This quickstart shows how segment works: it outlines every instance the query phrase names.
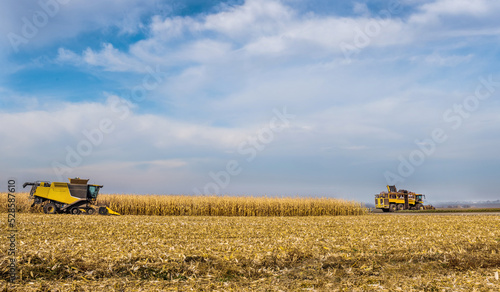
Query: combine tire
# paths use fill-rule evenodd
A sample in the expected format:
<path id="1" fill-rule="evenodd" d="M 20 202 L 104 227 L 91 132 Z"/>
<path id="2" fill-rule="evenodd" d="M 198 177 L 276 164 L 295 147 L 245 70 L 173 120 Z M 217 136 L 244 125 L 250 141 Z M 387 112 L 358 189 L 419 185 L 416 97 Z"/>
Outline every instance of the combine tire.
<path id="1" fill-rule="evenodd" d="M 419 204 L 416 205 L 416 210 L 424 210 L 424 209 L 423 205 L 419 203 Z"/>
<path id="2" fill-rule="evenodd" d="M 99 214 L 102 215 L 108 215 L 108 211 L 106 207 L 100 207 L 99 210 Z"/>
<path id="3" fill-rule="evenodd" d="M 89 207 L 86 211 L 87 215 L 93 215 L 95 213 L 95 209 L 91 207 Z"/>
<path id="4" fill-rule="evenodd" d="M 79 215 L 81 212 L 79 208 L 75 207 L 76 208 L 72 208 L 70 211 L 71 214 L 75 215 Z"/>
<path id="5" fill-rule="evenodd" d="M 57 212 L 57 208 L 55 204 L 53 203 L 50 203 L 46 204 L 43 208 L 44 213 L 49 214 L 56 214 Z"/>
<path id="6" fill-rule="evenodd" d="M 396 205 L 394 204 L 390 204 L 389 208 L 389 212 L 394 212 L 396 209 Z"/>
<path id="7" fill-rule="evenodd" d="M 404 205 L 402 204 L 398 204 L 397 207 L 398 212 L 400 210 L 404 210 Z"/>

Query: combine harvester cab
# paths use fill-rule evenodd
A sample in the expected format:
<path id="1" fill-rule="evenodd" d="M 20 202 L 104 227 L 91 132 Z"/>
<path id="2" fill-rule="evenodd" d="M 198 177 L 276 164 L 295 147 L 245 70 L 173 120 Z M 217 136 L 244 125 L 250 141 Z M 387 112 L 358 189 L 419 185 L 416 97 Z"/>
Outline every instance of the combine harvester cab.
<path id="1" fill-rule="evenodd" d="M 88 184 L 88 179 L 73 178 L 75 179 L 69 179 L 69 183 L 41 181 L 24 183 L 23 188 L 29 185 L 32 186 L 29 198 L 34 200 L 32 206 L 32 207 L 36 204 L 43 204 L 43 210 L 45 214 L 68 213 L 76 215 L 81 214 L 91 215 L 95 213 L 95 209 L 91 205 L 95 204 L 99 191 L 104 186 Z M 107 207 L 99 207 L 99 214 L 104 215 L 112 214 L 113 215 L 121 215 L 118 213 L 113 211 Z"/>
<path id="2" fill-rule="evenodd" d="M 428 209 L 423 205 L 424 203 L 423 198 L 425 198 L 425 195 L 419 194 L 405 190 L 397 190 L 395 186 L 391 186 L 387 185 L 387 192 L 382 192 L 379 194 L 375 195 L 375 205 L 377 209 L 381 209 L 385 212 L 392 212 L 402 210 L 421 210 Z"/>

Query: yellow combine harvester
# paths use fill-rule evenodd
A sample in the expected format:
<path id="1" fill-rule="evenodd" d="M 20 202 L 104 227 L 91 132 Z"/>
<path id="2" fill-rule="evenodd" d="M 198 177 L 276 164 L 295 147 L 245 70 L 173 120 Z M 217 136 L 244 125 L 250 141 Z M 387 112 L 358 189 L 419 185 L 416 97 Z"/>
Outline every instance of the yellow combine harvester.
<path id="1" fill-rule="evenodd" d="M 375 205 L 377 209 L 381 209 L 385 212 L 392 212 L 402 210 L 421 210 L 433 208 L 432 206 L 428 207 L 424 206 L 423 198 L 425 198 L 425 195 L 419 194 L 405 190 L 397 190 L 395 186 L 391 186 L 387 185 L 388 192 L 382 192 L 379 194 L 375 195 Z"/>
<path id="2" fill-rule="evenodd" d="M 75 179 L 69 179 L 70 183 L 41 181 L 24 183 L 23 188 L 29 185 L 32 186 L 29 198 L 34 200 L 32 207 L 36 204 L 43 204 L 43 210 L 45 214 L 68 213 L 76 215 L 81 214 L 91 215 L 95 213 L 95 209 L 91 205 L 96 203 L 97 196 L 102 185 L 94 185 L 88 184 L 88 179 L 73 178 Z M 99 214 L 104 215 L 121 215 L 106 207 L 99 207 Z"/>

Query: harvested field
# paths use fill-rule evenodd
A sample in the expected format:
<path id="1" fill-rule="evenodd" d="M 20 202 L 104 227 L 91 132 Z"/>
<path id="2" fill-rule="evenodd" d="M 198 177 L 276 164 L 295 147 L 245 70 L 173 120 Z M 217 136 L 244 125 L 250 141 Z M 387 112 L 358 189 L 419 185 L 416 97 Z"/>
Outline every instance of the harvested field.
<path id="1" fill-rule="evenodd" d="M 20 278 L 13 288 L 19 291 L 44 291 L 50 289 L 61 291 L 93 291 L 105 289 L 111 291 L 143 290 L 148 291 L 176 290 L 263 291 L 299 291 L 307 289 L 321 291 L 497 291 L 500 287 L 500 216 L 382 216 L 376 215 L 346 216 L 287 217 L 123 216 L 119 217 L 30 214 L 18 214 L 18 270 Z M 6 249 L 6 242 L 2 241 L 1 251 L 2 279 L 8 279 Z M 1 227 L 6 231 L 5 220 L 1 220 Z M 2 289 L 8 284 L 2 281 Z"/>

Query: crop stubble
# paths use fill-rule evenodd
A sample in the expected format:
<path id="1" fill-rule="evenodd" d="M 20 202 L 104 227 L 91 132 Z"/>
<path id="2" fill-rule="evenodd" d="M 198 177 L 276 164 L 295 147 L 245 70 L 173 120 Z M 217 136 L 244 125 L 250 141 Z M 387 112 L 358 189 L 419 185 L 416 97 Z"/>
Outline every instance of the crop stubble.
<path id="1" fill-rule="evenodd" d="M 500 216 L 381 216 L 253 217 L 131 216 L 118 217 L 29 214 L 18 214 L 18 243 L 19 249 L 18 268 L 21 278 L 14 288 L 22 291 L 50 289 L 88 291 L 107 289 L 111 291 L 136 290 L 208 290 L 233 291 L 252 290 L 267 291 L 313 289 L 320 291 L 354 290 L 393 291 L 399 289 L 406 291 L 471 291 L 475 289 L 482 291 L 496 291 L 500 286 L 500 281 L 494 277 L 500 270 Z M 6 265 L 6 241 L 1 241 L 2 279 L 8 279 Z M 1 220 L 2 230 L 6 230 L 5 220 Z"/>

